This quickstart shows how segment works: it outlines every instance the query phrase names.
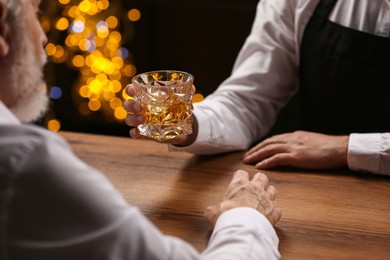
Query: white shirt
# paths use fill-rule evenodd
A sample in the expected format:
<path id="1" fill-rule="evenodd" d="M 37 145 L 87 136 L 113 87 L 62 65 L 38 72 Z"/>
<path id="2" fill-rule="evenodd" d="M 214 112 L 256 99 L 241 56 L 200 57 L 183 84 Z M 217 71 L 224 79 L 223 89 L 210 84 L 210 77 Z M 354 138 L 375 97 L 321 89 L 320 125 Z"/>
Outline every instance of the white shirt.
<path id="1" fill-rule="evenodd" d="M 278 238 L 270 222 L 256 210 L 249 208 L 238 208 L 227 211 L 219 217 L 207 248 L 202 252 L 198 252 L 189 244 L 177 238 L 164 235 L 144 217 L 138 208 L 127 204 L 123 197 L 118 193 L 104 175 L 87 165 L 75 156 L 64 139 L 58 135 L 45 129 L 35 126 L 22 125 L 0 100 L 0 259 L 74 260 L 97 259 L 113 260 L 124 259 L 181 259 L 276 259 L 280 257 L 278 250 Z"/>
<path id="2" fill-rule="evenodd" d="M 258 5 L 255 20 L 251 31 L 235 62 L 231 76 L 223 82 L 215 92 L 207 97 L 204 101 L 195 105 L 194 113 L 199 123 L 199 131 L 196 141 L 190 146 L 181 148 L 170 146 L 170 150 L 179 150 L 201 154 L 208 154 L 247 149 L 254 142 L 267 134 L 276 120 L 279 111 L 298 90 L 299 85 L 298 72 L 301 42 L 304 30 L 320 0 L 261 0 Z M 339 0 L 329 17 L 331 21 L 359 30 L 388 37 L 390 24 L 389 0 Z M 354 133 L 350 135 L 348 151 L 348 165 L 350 169 L 390 175 L 390 133 L 376 133 L 364 134 Z"/>

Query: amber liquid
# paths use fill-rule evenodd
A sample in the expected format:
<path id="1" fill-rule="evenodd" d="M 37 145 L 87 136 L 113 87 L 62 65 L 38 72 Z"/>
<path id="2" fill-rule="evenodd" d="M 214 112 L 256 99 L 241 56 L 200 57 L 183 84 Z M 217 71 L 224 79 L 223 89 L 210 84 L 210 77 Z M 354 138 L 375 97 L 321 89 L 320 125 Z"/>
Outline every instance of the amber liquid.
<path id="1" fill-rule="evenodd" d="M 191 116 L 193 107 L 191 102 L 191 98 L 189 97 L 184 98 L 184 95 L 176 94 L 172 94 L 167 98 L 159 99 L 159 94 L 146 97 L 144 96 L 140 103 L 146 120 L 145 124 L 138 126 L 141 134 L 160 141 L 168 140 L 176 137 L 182 134 L 192 134 L 192 120 Z"/>

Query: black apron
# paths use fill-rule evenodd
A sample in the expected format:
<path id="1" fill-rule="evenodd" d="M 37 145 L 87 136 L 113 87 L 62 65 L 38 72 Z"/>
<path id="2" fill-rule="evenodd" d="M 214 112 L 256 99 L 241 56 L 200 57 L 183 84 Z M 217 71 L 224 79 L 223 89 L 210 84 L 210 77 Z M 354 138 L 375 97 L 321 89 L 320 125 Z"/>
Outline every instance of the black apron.
<path id="1" fill-rule="evenodd" d="M 353 132 L 390 132 L 390 38 L 378 36 L 348 28 L 332 22 L 328 18 L 337 0 L 321 0 L 308 24 L 305 29 L 301 46 L 300 74 L 301 108 L 301 128 L 305 130 L 333 134 L 347 134 Z"/>
<path id="2" fill-rule="evenodd" d="M 305 29 L 302 41 L 299 73 L 300 79 L 300 89 L 298 93 L 300 106 L 298 110 L 300 115 L 297 123 L 293 122 L 296 129 L 288 129 L 288 131 L 297 129 L 330 134 L 339 134 L 381 132 L 390 132 L 390 39 L 355 30 L 329 21 L 329 16 L 337 0 L 321 0 L 315 10 Z"/>

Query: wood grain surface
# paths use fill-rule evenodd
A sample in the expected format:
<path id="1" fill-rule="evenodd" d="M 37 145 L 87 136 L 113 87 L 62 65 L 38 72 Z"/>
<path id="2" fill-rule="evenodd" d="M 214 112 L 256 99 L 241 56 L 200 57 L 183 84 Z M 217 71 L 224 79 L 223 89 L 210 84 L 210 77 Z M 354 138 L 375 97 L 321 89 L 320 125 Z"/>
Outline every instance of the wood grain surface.
<path id="1" fill-rule="evenodd" d="M 166 145 L 155 142 L 134 140 L 128 138 L 66 132 L 60 132 L 68 141 L 76 154 L 87 163 L 103 172 L 129 203 L 138 206 L 145 215 L 164 233 L 182 238 L 201 251 L 207 246 L 210 230 L 203 217 L 204 209 L 209 205 L 219 202 L 235 170 L 242 169 L 247 170 L 252 175 L 257 172 L 253 165 L 242 164 L 242 152 L 211 156 L 198 156 L 180 152 L 168 152 Z M 279 192 L 274 204 L 283 210 L 282 218 L 275 227 L 280 240 L 279 249 L 283 259 L 390 259 L 390 177 L 351 172 L 347 170 L 316 172 L 291 169 L 264 171 Z"/>

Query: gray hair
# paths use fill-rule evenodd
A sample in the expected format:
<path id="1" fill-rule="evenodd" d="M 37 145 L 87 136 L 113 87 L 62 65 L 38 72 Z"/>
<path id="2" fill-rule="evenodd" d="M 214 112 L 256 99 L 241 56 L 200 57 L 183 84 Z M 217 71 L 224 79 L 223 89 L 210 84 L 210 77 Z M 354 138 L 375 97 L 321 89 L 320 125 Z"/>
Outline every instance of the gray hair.
<path id="1" fill-rule="evenodd" d="M 29 4 L 26 0 L 5 0 L 6 12 L 6 20 L 10 26 L 9 31 L 8 37 L 10 41 L 10 43 L 14 46 L 10 46 L 10 58 L 14 57 L 14 52 L 25 51 L 23 47 L 25 45 L 21 42 L 23 38 L 23 33 L 26 33 L 27 28 L 25 23 L 21 22 L 25 8 L 26 5 Z"/>
<path id="2" fill-rule="evenodd" d="M 26 6 L 28 4 L 26 0 L 4 0 L 7 11 L 7 16 L 9 16 L 8 20 L 9 19 L 16 20 L 22 15 L 22 13 L 25 5 Z"/>

